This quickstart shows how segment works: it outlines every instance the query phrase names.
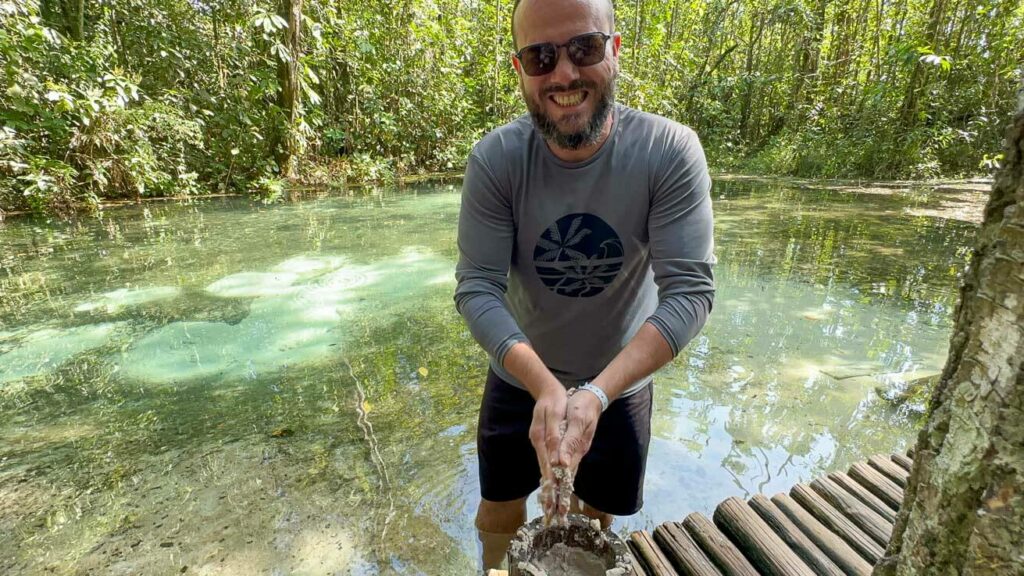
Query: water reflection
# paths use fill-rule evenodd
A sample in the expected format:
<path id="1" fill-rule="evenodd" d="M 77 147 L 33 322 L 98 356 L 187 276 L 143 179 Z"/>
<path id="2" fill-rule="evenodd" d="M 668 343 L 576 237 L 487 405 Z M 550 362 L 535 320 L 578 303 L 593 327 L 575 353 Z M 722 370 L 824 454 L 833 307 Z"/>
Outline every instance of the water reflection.
<path id="1" fill-rule="evenodd" d="M 0 226 L 0 526 L 0 573 L 57 573 L 238 574 L 471 574 L 476 549 L 472 518 L 478 494 L 474 434 L 485 361 L 450 302 L 458 195 L 452 186 L 428 186 L 369 198 L 319 198 L 270 208 L 235 199 L 121 209 L 69 225 L 17 219 Z M 775 491 L 869 455 L 901 448 L 912 434 L 916 416 L 877 398 L 877 385 L 941 368 L 958 281 L 976 230 L 969 223 L 928 215 L 949 208 L 949 196 L 905 192 L 878 194 L 723 181 L 715 185 L 719 292 L 705 333 L 657 377 L 654 431 L 643 512 L 615 523 L 620 531 L 647 526 L 712 507 L 725 496 Z"/>

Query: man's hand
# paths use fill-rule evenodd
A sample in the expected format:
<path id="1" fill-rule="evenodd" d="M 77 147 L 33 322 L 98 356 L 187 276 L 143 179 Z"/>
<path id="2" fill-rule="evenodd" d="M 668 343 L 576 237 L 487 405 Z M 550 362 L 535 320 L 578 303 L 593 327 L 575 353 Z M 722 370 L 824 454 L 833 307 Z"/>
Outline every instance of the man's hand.
<path id="1" fill-rule="evenodd" d="M 602 410 L 602 403 L 595 394 L 585 390 L 578 390 L 567 399 L 567 429 L 560 446 L 558 463 L 567 467 L 575 474 L 581 460 L 590 448 Z"/>
<path id="2" fill-rule="evenodd" d="M 536 399 L 529 435 L 532 444 L 537 455 L 542 477 L 549 485 L 542 488 L 546 493 L 542 493 L 541 502 L 544 507 L 543 513 L 547 519 L 557 513 L 558 499 L 555 495 L 557 488 L 551 467 L 559 465 L 559 448 L 564 430 L 567 402 L 567 392 L 559 382 L 555 381 L 543 387 Z"/>

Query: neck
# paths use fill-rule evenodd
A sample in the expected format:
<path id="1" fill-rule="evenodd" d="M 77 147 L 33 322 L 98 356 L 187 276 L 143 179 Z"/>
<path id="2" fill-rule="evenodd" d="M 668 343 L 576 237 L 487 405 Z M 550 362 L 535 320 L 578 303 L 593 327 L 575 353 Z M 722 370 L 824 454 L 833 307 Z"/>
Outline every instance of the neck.
<path id="1" fill-rule="evenodd" d="M 578 149 L 568 149 L 560 147 L 549 140 L 546 141 L 547 146 L 556 157 L 565 162 L 574 163 L 582 162 L 593 156 L 601 147 L 609 136 L 614 122 L 614 117 L 616 113 L 614 107 L 604 123 L 599 137 L 595 143 Z"/>

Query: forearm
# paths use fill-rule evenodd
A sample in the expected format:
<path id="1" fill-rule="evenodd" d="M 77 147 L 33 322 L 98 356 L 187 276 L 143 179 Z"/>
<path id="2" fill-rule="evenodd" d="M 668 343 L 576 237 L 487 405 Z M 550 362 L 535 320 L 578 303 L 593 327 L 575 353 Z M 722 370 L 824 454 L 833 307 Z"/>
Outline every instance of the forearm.
<path id="1" fill-rule="evenodd" d="M 505 355 L 502 366 L 526 388 L 534 399 L 538 399 L 544 390 L 551 387 L 562 388 L 562 384 L 554 377 L 531 346 L 523 342 L 516 342 Z"/>
<path id="2" fill-rule="evenodd" d="M 456 308 L 464 318 L 469 329 L 474 338 L 489 355 L 501 362 L 515 343 L 528 340 L 507 308 L 502 297 L 495 294 L 497 288 L 488 288 L 488 284 L 478 281 L 473 281 L 474 286 L 470 286 L 471 281 L 460 280 L 455 297 Z"/>
<path id="3" fill-rule="evenodd" d="M 646 321 L 637 333 L 608 365 L 592 382 L 603 390 L 612 402 L 634 383 L 652 374 L 673 358 L 672 348 L 656 327 Z"/>

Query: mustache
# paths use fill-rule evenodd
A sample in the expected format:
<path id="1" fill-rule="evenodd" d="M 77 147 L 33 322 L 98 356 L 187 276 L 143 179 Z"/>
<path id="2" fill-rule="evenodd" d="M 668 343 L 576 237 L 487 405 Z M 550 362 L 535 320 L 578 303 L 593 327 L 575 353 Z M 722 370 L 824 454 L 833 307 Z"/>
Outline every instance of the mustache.
<path id="1" fill-rule="evenodd" d="M 576 79 L 567 85 L 559 84 L 552 85 L 545 88 L 542 93 L 542 96 L 546 96 L 557 93 L 586 89 L 596 92 L 597 87 L 596 83 L 580 79 Z"/>

